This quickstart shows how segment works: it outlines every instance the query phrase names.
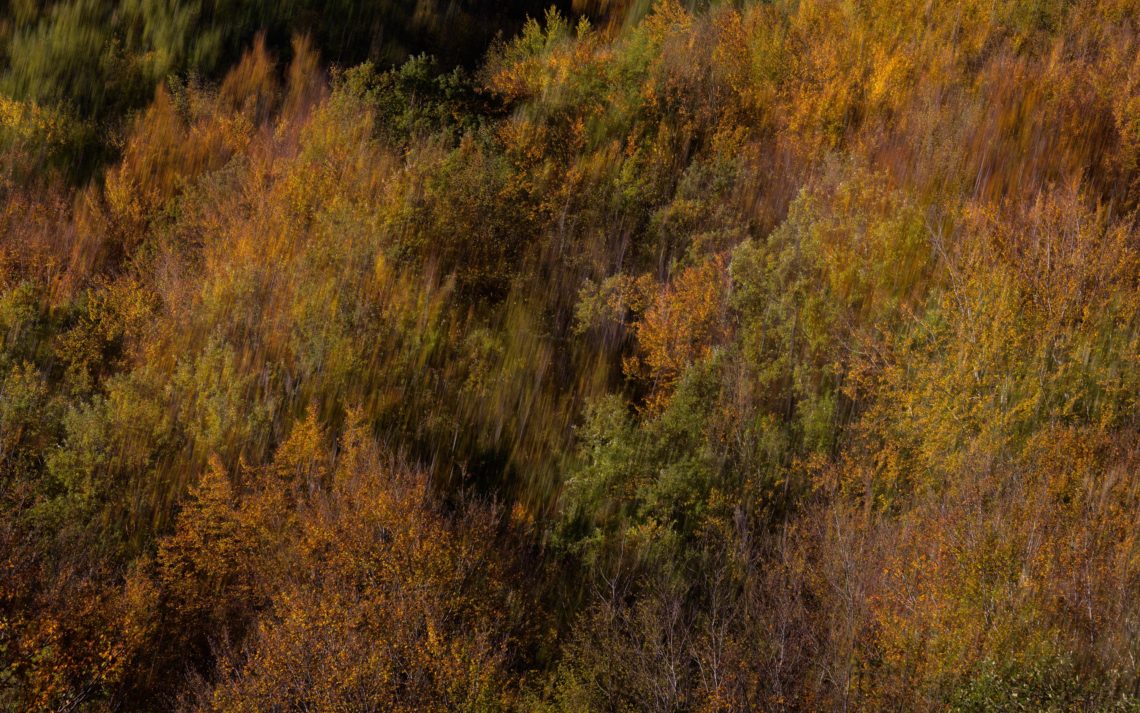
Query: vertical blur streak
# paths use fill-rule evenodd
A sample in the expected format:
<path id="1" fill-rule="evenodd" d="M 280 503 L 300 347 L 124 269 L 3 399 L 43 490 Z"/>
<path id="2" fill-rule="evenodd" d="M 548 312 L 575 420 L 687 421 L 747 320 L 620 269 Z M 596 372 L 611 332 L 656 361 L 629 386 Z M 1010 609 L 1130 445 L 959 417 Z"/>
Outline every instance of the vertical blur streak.
<path id="1" fill-rule="evenodd" d="M 0 709 L 25 710 L 1133 710 L 1140 694 L 1140 232 L 1140 9 L 1134 0 L 586 2 L 565 13 L 524 2 L 19 1 L 0 9 Z"/>

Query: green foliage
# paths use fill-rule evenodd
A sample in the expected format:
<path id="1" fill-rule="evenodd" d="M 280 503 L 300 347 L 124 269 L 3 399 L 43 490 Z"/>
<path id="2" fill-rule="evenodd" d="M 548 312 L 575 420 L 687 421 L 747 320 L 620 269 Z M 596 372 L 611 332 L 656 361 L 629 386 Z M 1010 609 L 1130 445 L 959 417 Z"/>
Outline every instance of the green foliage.
<path id="1" fill-rule="evenodd" d="M 476 93 L 473 84 L 459 67 L 444 74 L 433 57 L 418 54 L 394 69 L 378 73 L 373 65 L 366 63 L 346 70 L 339 79 L 339 90 L 374 107 L 377 115 L 376 128 L 384 140 L 400 148 L 441 133 L 458 137 L 477 128 L 486 111 L 485 103 Z"/>
<path id="2" fill-rule="evenodd" d="M 984 711 L 995 710 L 1018 711 L 1067 711 L 1084 710 L 1097 694 L 1095 682 L 1082 681 L 1071 663 L 1062 658 L 1055 660 L 1034 661 L 1024 666 L 1002 666 L 992 661 L 986 661 L 975 677 L 952 695 L 948 709 L 955 711 Z M 1135 711 L 1140 704 L 1131 696 L 1124 696 L 1104 710 L 1119 711 Z"/>

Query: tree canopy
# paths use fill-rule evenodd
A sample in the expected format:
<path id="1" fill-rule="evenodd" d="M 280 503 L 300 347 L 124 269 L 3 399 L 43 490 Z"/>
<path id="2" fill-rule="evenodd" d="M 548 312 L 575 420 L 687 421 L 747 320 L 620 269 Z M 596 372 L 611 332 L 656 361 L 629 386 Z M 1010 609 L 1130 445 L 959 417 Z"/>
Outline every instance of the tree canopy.
<path id="1" fill-rule="evenodd" d="M 1140 161 L 1140 6 L 1134 0 L 585 2 L 547 9 L 527 3 L 64 0 L 8 3 L 0 12 L 0 705 L 13 710 L 371 711 L 1140 710 Z"/>

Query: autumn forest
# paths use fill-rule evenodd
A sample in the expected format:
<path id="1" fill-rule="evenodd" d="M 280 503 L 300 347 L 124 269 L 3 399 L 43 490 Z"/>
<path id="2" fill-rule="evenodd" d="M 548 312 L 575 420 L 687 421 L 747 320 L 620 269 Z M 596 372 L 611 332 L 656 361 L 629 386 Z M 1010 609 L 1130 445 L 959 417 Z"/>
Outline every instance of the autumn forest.
<path id="1" fill-rule="evenodd" d="M 1068 0 L 506 0 L 12 0 L 0 4 L 0 711 L 530 711 L 541 712 L 918 711 L 1140 711 L 1140 0 Z"/>

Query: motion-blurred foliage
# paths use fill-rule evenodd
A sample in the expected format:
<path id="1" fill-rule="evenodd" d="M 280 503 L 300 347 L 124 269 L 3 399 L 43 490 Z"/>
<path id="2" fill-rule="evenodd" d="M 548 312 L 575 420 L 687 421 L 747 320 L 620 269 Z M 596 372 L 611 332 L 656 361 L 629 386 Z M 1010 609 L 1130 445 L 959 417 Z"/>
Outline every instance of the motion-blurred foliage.
<path id="1" fill-rule="evenodd" d="M 552 9 L 515 26 L 526 4 L 167 2 L 11 2 L 0 16 L 0 708 L 22 710 L 1140 710 L 1140 478 L 1140 7 L 1132 0 L 943 3 L 878 1 L 584 3 L 573 18 Z"/>

